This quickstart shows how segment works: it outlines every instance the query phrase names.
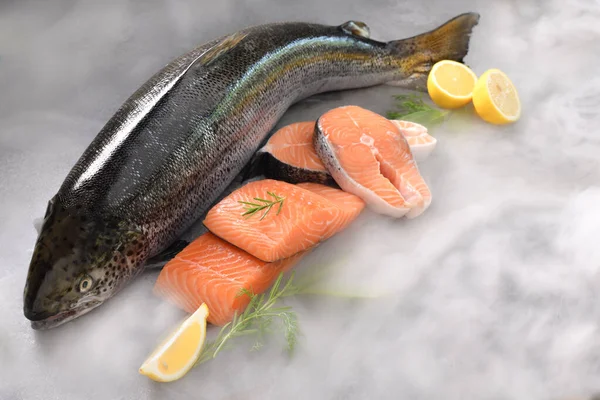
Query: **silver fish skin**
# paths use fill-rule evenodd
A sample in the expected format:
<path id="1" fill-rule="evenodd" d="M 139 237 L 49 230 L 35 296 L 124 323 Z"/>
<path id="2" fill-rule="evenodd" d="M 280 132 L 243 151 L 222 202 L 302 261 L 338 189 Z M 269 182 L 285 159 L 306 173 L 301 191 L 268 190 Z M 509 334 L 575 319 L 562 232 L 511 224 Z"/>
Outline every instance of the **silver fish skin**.
<path id="1" fill-rule="evenodd" d="M 174 60 L 151 78 L 122 105 L 87 148 L 49 204 L 30 264 L 24 291 L 24 315 L 31 321 L 33 329 L 46 329 L 60 325 L 97 307 L 124 287 L 141 272 L 149 260 L 164 251 L 209 208 L 248 162 L 282 115 L 293 103 L 318 93 L 392 83 L 423 89 L 427 75 L 433 64 L 442 59 L 462 61 L 467 53 L 471 32 L 480 19 L 476 13 L 459 15 L 437 29 L 412 38 L 384 43 L 370 39 L 368 26 L 358 21 L 350 21 L 336 27 L 307 23 L 278 23 L 252 27 L 207 43 Z"/>

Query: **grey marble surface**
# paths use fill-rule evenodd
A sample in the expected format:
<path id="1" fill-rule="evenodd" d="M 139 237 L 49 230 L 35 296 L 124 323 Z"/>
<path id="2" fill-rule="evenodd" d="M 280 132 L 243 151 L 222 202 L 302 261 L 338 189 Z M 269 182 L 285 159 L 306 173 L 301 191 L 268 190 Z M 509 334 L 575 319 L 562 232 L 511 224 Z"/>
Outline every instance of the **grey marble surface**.
<path id="1" fill-rule="evenodd" d="M 2 0 L 0 7 L 0 399 L 265 399 L 548 399 L 587 394 L 600 390 L 600 245 L 600 99 L 598 69 L 600 62 L 600 4 L 594 0 L 451 1 L 361 0 L 82 1 L 68 0 L 41 1 Z M 348 230 L 324 244 L 299 266 L 300 275 L 328 266 L 323 283 L 329 290 L 374 292 L 378 298 L 360 301 L 305 296 L 288 301 L 297 310 L 303 333 L 295 356 L 291 359 L 281 352 L 281 342 L 274 338 L 260 353 L 248 353 L 246 342 L 192 372 L 179 382 L 161 386 L 137 374 L 138 366 L 157 341 L 183 314 L 150 295 L 156 272 L 148 272 L 124 292 L 90 314 L 51 332 L 33 332 L 22 314 L 22 288 L 36 235 L 33 225 L 77 158 L 118 106 L 152 74 L 172 58 L 209 39 L 253 24 L 290 19 L 336 24 L 355 18 L 369 23 L 374 38 L 386 40 L 401 38 L 427 30 L 464 10 L 482 13 L 467 60 L 477 74 L 496 66 L 509 74 L 519 89 L 523 104 L 523 119 L 513 127 L 499 128 L 484 124 L 468 109 L 455 114 L 446 125 L 432 132 L 440 141 L 433 155 L 419 167 L 434 193 L 432 207 L 417 220 L 392 220 L 366 212 Z M 280 124 L 316 117 L 327 108 L 352 103 L 383 113 L 390 108 L 394 87 L 377 88 L 320 96 L 293 107 Z"/>

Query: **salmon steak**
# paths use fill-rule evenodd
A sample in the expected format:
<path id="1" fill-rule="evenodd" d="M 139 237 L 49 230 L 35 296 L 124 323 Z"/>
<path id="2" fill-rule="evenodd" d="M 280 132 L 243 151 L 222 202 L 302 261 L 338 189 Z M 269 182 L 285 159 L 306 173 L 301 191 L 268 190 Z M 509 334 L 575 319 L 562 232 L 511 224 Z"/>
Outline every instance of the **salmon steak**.
<path id="1" fill-rule="evenodd" d="M 257 152 L 258 164 L 258 171 L 266 177 L 291 183 L 312 182 L 336 186 L 335 182 L 323 164 L 315 150 L 313 139 L 316 121 L 305 121 L 290 124 L 283 127 L 275 132 L 264 146 Z M 391 120 L 398 128 L 406 140 L 416 161 L 422 161 L 428 158 L 435 147 L 437 140 L 429 134 L 427 128 L 417 123 L 400 120 Z"/>
<path id="2" fill-rule="evenodd" d="M 414 159 L 418 162 L 422 161 L 428 158 L 436 146 L 437 141 L 433 136 L 429 135 L 428 130 L 425 126 L 414 122 L 402 120 L 389 120 L 395 125 L 406 140 L 408 144 Z"/>
<path id="3" fill-rule="evenodd" d="M 268 179 L 249 183 L 231 193 L 209 211 L 204 221 L 205 226 L 214 234 L 266 262 L 278 261 L 310 248 L 345 228 L 349 220 L 349 213 L 354 214 L 358 208 L 362 209 L 365 205 L 356 198 L 353 211 L 348 205 L 349 200 L 338 206 L 339 198 L 346 199 L 357 197 L 335 188 L 340 197 L 335 199 L 329 193 L 329 198 L 296 185 Z"/>
<path id="4" fill-rule="evenodd" d="M 206 233 L 191 243 L 163 268 L 154 287 L 154 293 L 164 298 L 187 312 L 192 313 L 204 302 L 209 308 L 208 322 L 221 326 L 231 321 L 236 313 L 242 313 L 250 301 L 250 297 L 243 290 L 259 295 L 268 289 L 280 274 L 292 268 L 307 252 L 298 253 L 292 257 L 272 263 L 265 262 L 232 245 L 210 233 Z"/>
<path id="5" fill-rule="evenodd" d="M 394 217 L 404 217 L 413 218 L 419 216 L 429 207 L 432 198 L 431 193 L 419 170 L 406 140 L 396 125 L 387 119 L 373 112 L 357 106 L 345 106 L 328 111 L 317 120 L 314 138 L 315 149 L 321 160 L 338 185 L 344 190 L 360 197 L 376 212 Z"/>
<path id="6" fill-rule="evenodd" d="M 325 184 L 335 183 L 318 156 L 313 145 L 313 138 L 315 126 L 315 121 L 308 121 L 295 123 L 285 126 L 274 133 L 263 148 L 259 150 L 258 156 L 262 157 L 261 161 L 263 173 L 265 177 L 292 183 L 311 182 Z"/>

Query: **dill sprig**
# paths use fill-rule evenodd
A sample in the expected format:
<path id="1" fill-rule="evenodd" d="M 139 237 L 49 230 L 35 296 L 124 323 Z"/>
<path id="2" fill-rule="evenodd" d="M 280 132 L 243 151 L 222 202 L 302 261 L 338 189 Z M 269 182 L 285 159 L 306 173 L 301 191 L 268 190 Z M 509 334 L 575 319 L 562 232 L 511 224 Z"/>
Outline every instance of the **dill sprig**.
<path id="1" fill-rule="evenodd" d="M 406 94 L 400 95 L 393 96 L 396 100 L 396 107 L 400 110 L 395 112 L 388 112 L 388 118 L 392 118 L 396 119 L 401 118 L 412 113 L 423 111 L 427 111 L 432 109 L 432 107 L 424 102 L 422 96 L 415 94 Z"/>
<path id="2" fill-rule="evenodd" d="M 275 330 L 282 330 L 285 338 L 287 351 L 291 354 L 295 349 L 300 330 L 296 313 L 290 307 L 276 305 L 282 298 L 299 295 L 318 295 L 352 299 L 363 299 L 379 297 L 379 295 L 365 293 L 361 294 L 356 291 L 346 293 L 323 290 L 319 290 L 317 283 L 322 280 L 327 268 L 323 267 L 316 272 L 302 279 L 296 285 L 293 272 L 287 281 L 283 284 L 283 273 L 280 274 L 268 293 L 257 295 L 250 290 L 242 289 L 237 296 L 249 296 L 250 302 L 242 314 L 235 314 L 233 320 L 221 328 L 215 339 L 206 343 L 198 360 L 195 365 L 201 364 L 213 359 L 222 351 L 231 347 L 234 339 L 244 336 L 255 336 L 251 351 L 257 351 L 263 347 L 265 338 Z"/>
<path id="3" fill-rule="evenodd" d="M 386 115 L 388 119 L 400 119 L 422 124 L 428 128 L 443 121 L 450 113 L 450 111 L 440 109 L 425 102 L 422 95 L 414 94 L 404 94 L 393 96 L 396 101 L 395 103 L 396 111 L 388 111 Z"/>
<path id="4" fill-rule="evenodd" d="M 285 198 L 277 195 L 272 192 L 267 192 L 267 194 L 275 200 L 269 200 L 256 197 L 254 199 L 257 203 L 242 201 L 237 201 L 240 203 L 245 205 L 245 212 L 241 215 L 249 218 L 261 211 L 265 210 L 260 219 L 263 220 L 269 212 L 274 205 L 279 204 L 279 206 L 276 215 L 279 215 L 284 204 Z"/>
<path id="5" fill-rule="evenodd" d="M 245 295 L 250 297 L 250 301 L 244 312 L 234 316 L 233 320 L 224 326 L 222 328 L 214 340 L 207 342 L 196 364 L 198 365 L 215 358 L 221 351 L 229 347 L 231 340 L 241 336 L 256 335 L 256 340 L 251 350 L 259 350 L 263 345 L 263 338 L 272 331 L 272 326 L 276 319 L 282 327 L 287 344 L 287 351 L 292 353 L 296 345 L 299 328 L 296 314 L 290 307 L 284 306 L 276 307 L 276 303 L 283 297 L 295 295 L 299 290 L 292 283 L 293 275 L 282 287 L 283 272 L 275 282 L 270 291 L 256 296 L 252 291 L 244 289 L 240 292 L 239 296 Z"/>

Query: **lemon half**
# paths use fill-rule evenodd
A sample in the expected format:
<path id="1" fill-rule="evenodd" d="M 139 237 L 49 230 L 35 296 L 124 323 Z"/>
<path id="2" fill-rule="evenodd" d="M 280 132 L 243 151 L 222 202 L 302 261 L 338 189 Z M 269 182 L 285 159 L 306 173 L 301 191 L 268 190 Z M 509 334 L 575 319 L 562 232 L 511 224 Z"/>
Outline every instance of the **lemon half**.
<path id="1" fill-rule="evenodd" d="M 508 77 L 501 71 L 497 69 L 490 69 L 481 76 L 475 86 L 473 93 L 473 102 L 476 112 L 481 118 L 490 123 L 499 125 L 512 123 L 517 121 L 521 114 L 521 105 L 518 94 L 516 89 Z"/>
<path id="2" fill-rule="evenodd" d="M 460 108 L 471 102 L 473 90 L 477 81 L 477 77 L 473 71 L 465 65 L 456 61 L 446 60 L 442 60 L 434 65 L 428 77 L 427 86 L 428 92 L 433 102 L 441 108 L 450 109 Z"/>
<path id="3" fill-rule="evenodd" d="M 189 317 L 165 340 L 159 345 L 140 367 L 139 372 L 144 375 L 155 381 L 162 382 L 170 382 L 181 378 L 190 370 L 198 359 L 205 344 L 207 319 L 209 315 L 208 307 L 204 303 Z"/>

